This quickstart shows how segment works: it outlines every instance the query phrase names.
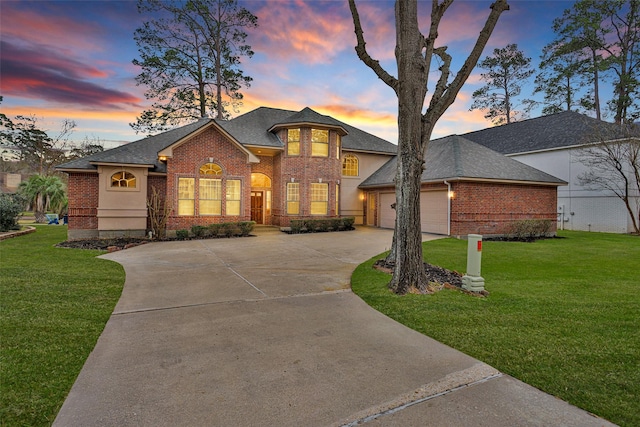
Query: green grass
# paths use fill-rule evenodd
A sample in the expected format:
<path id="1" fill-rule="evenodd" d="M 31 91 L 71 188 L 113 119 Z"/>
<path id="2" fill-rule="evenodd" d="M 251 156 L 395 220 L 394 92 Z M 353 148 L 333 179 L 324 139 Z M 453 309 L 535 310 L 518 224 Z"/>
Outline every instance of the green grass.
<path id="1" fill-rule="evenodd" d="M 389 276 L 371 268 L 374 259 L 359 266 L 352 277 L 352 289 L 371 306 L 403 324 L 453 347 L 527 383 L 620 425 L 627 426 L 640 425 L 640 264 L 640 238 L 636 236 L 577 232 L 560 232 L 565 239 L 552 239 L 529 243 L 483 241 L 482 275 L 489 298 L 477 298 L 454 290 L 445 290 L 433 295 L 408 295 L 400 297 L 387 290 Z M 444 239 L 424 243 L 425 259 L 430 263 L 462 272 L 466 269 L 466 241 Z"/>
<path id="2" fill-rule="evenodd" d="M 51 424 L 90 352 L 93 348 L 121 293 L 124 282 L 124 271 L 119 264 L 95 257 L 104 252 L 57 248 L 53 244 L 66 240 L 67 226 L 37 226 L 37 232 L 0 242 L 0 426 L 46 426 Z"/>

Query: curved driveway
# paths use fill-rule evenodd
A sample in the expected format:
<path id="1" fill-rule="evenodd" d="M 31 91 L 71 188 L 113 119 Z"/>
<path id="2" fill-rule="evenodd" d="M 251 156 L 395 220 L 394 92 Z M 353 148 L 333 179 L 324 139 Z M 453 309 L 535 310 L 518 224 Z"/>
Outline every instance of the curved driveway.
<path id="1" fill-rule="evenodd" d="M 348 289 L 351 272 L 358 264 L 390 247 L 392 231 L 362 227 L 353 232 L 295 235 L 266 231 L 250 238 L 153 243 L 102 256 L 125 266 L 126 282 L 121 299 L 59 413 L 54 426 L 270 426 L 379 425 L 418 426 L 607 425 L 604 421 L 500 373 L 491 367 L 405 327 L 370 308 Z"/>

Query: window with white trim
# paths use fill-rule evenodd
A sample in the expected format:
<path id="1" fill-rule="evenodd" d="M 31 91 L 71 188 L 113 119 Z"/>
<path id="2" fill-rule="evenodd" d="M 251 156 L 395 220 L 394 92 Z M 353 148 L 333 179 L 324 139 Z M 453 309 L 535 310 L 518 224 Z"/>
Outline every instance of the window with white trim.
<path id="1" fill-rule="evenodd" d="M 312 156 L 328 157 L 329 153 L 329 131 L 327 130 L 311 129 L 311 140 Z"/>
<path id="2" fill-rule="evenodd" d="M 311 202 L 310 207 L 310 211 L 311 215 L 326 215 L 328 207 L 328 183 L 311 183 L 310 188 L 310 198 Z"/>
<path id="3" fill-rule="evenodd" d="M 195 214 L 194 206 L 195 206 L 195 178 L 178 178 L 178 215 L 185 216 L 191 216 Z"/>
<path id="4" fill-rule="evenodd" d="M 342 165 L 342 176 L 359 176 L 359 162 L 358 158 L 354 155 L 350 154 L 346 154 L 343 158 Z"/>
<path id="5" fill-rule="evenodd" d="M 300 215 L 300 204 L 299 183 L 287 183 L 286 196 L 287 194 L 287 214 L 292 215 Z"/>

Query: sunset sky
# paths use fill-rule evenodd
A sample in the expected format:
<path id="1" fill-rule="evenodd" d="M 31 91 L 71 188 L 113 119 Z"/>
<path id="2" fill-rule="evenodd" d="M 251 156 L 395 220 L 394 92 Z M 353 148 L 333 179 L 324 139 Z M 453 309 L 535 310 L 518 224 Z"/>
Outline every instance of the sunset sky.
<path id="1" fill-rule="evenodd" d="M 151 103 L 143 97 L 145 87 L 135 85 L 135 76 L 141 71 L 130 62 L 139 55 L 132 33 L 145 21 L 145 16 L 138 13 L 135 1 L 12 1 L 0 0 L 0 56 L 1 60 L 0 93 L 4 98 L 0 110 L 11 118 L 17 115 L 35 115 L 41 127 L 54 134 L 63 119 L 73 119 L 78 125 L 73 139 L 98 138 L 110 147 L 142 138 L 128 126 Z M 308 106 L 393 142 L 397 141 L 396 117 L 397 101 L 394 93 L 357 58 L 354 50 L 355 37 L 347 0 L 313 1 L 241 1 L 258 19 L 259 27 L 250 31 L 248 42 L 255 52 L 254 58 L 243 61 L 242 69 L 254 79 L 250 88 L 243 90 L 245 98 L 240 114 L 262 106 L 299 110 Z M 489 55 L 493 49 L 515 42 L 537 66 L 542 47 L 552 39 L 551 22 L 574 3 L 570 1 L 526 1 L 510 0 L 511 11 L 504 12 L 482 57 Z M 471 48 L 489 12 L 490 1 L 461 1 L 457 0 L 446 14 L 441 26 L 439 45 L 447 45 L 454 60 L 453 70 L 457 70 Z M 393 1 L 357 1 L 369 51 L 390 72 L 395 75 Z M 471 93 L 482 85 L 479 79 L 480 70 L 476 69 L 455 102 L 437 125 L 434 137 L 480 129 L 491 126 L 480 111 L 469 112 Z M 423 1 L 420 5 L 421 27 L 426 35 L 431 2 Z M 531 87 L 524 89 L 522 94 L 531 98 Z"/>

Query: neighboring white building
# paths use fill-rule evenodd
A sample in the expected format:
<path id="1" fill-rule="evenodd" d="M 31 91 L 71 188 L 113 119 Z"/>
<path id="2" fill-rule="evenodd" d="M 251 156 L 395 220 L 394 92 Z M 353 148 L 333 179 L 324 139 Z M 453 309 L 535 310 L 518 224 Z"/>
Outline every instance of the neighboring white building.
<path id="1" fill-rule="evenodd" d="M 573 112 L 564 112 L 469 133 L 462 136 L 507 156 L 566 181 L 568 185 L 558 187 L 558 229 L 623 233 L 633 232 L 632 221 L 623 201 L 611 191 L 590 189 L 579 185 L 577 178 L 588 169 L 579 160 L 580 151 L 586 146 L 600 141 L 602 133 L 598 129 L 606 128 L 609 134 L 613 125 Z M 632 206 L 636 206 L 640 201 L 640 194 L 635 190 L 632 199 Z"/>

